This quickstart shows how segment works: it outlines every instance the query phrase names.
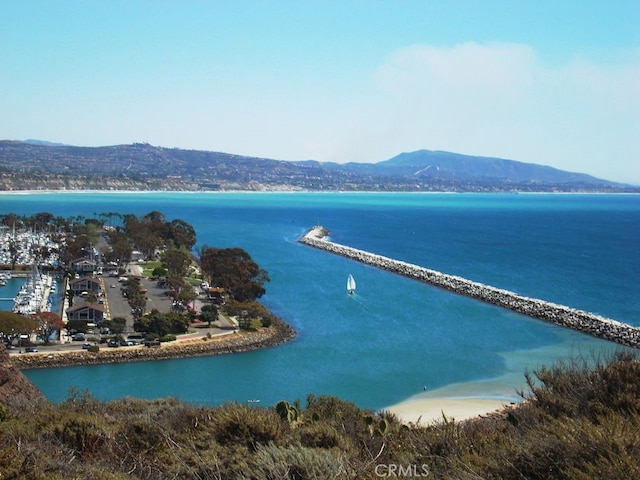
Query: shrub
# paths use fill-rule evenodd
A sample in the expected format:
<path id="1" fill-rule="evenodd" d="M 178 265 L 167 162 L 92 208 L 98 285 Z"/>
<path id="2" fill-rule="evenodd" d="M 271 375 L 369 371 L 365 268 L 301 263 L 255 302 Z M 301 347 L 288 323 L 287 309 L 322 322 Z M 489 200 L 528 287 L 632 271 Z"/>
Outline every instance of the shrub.
<path id="1" fill-rule="evenodd" d="M 343 446 L 344 442 L 342 435 L 331 425 L 321 422 L 313 422 L 313 423 L 300 429 L 300 438 L 302 446 L 306 447 L 328 449 L 337 448 L 341 450 L 344 450 Z"/>
<path id="2" fill-rule="evenodd" d="M 306 409 L 283 403 L 278 412 L 276 408 L 257 408 L 242 404 L 228 404 L 218 408 L 195 407 L 171 398 L 149 401 L 131 398 L 102 403 L 87 393 L 70 388 L 69 398 L 58 404 L 11 396 L 0 401 L 0 472 L 7 478 L 61 479 L 65 478 L 114 479 L 135 478 L 152 480 L 165 478 L 264 479 L 378 478 L 375 465 L 427 466 L 431 478 L 553 479 L 640 478 L 640 409 L 640 364 L 635 356 L 624 353 L 595 363 L 578 360 L 540 369 L 530 376 L 531 390 L 526 401 L 503 412 L 461 423 L 444 418 L 427 426 L 399 424 L 394 415 L 363 410 L 353 404 L 334 397 L 308 397 Z"/>
<path id="3" fill-rule="evenodd" d="M 241 443 L 251 450 L 255 450 L 258 445 L 280 440 L 282 431 L 280 418 L 274 411 L 237 404 L 229 404 L 217 409 L 215 420 L 215 437 L 220 444 Z"/>
<path id="4" fill-rule="evenodd" d="M 298 444 L 284 447 L 268 444 L 270 445 L 261 445 L 257 448 L 256 453 L 252 459 L 252 469 L 246 473 L 248 479 L 263 480 L 331 479 L 348 478 L 344 458 L 338 451 L 332 451 L 309 448 Z"/>
<path id="5" fill-rule="evenodd" d="M 100 421 L 94 417 L 80 416 L 75 416 L 66 420 L 62 425 L 58 427 L 55 433 L 58 438 L 67 446 L 82 455 L 91 454 L 98 452 L 106 442 L 109 435 L 103 428 Z"/>

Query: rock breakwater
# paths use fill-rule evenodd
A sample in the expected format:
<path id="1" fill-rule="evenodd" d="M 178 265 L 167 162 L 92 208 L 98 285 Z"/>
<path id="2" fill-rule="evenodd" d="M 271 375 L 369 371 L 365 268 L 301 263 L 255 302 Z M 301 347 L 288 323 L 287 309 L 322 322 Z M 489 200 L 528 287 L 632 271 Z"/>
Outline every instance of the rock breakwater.
<path id="1" fill-rule="evenodd" d="M 640 328 L 623 323 L 584 311 L 538 299 L 523 296 L 513 292 L 486 285 L 457 276 L 451 275 L 332 242 L 326 239 L 328 231 L 324 227 L 315 226 L 298 241 L 307 245 L 426 283 L 455 293 L 473 298 L 495 305 L 538 319 L 575 330 L 629 347 L 640 348 Z"/>
<path id="2" fill-rule="evenodd" d="M 242 332 L 209 338 L 203 337 L 189 341 L 180 341 L 163 344 L 158 348 L 137 347 L 101 348 L 99 352 L 92 353 L 85 350 L 77 351 L 10 355 L 10 363 L 21 370 L 30 369 L 131 362 L 165 360 L 170 359 L 246 352 L 276 346 L 293 339 L 296 335 L 295 330 L 283 321 L 276 318 L 270 327 L 252 332 Z"/>

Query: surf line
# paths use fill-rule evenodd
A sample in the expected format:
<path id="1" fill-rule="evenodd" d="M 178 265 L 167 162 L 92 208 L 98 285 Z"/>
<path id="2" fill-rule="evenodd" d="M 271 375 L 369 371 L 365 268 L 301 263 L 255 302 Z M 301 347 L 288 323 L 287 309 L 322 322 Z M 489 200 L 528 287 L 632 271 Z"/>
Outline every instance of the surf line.
<path id="1" fill-rule="evenodd" d="M 584 311 L 538 299 L 523 296 L 513 292 L 476 282 L 460 277 L 444 273 L 336 243 L 327 239 L 328 230 L 321 226 L 315 226 L 299 239 L 300 243 L 354 260 L 444 289 L 460 295 L 466 296 L 508 309 L 527 316 L 579 331 L 595 337 L 608 340 L 629 347 L 640 348 L 640 328 Z"/>

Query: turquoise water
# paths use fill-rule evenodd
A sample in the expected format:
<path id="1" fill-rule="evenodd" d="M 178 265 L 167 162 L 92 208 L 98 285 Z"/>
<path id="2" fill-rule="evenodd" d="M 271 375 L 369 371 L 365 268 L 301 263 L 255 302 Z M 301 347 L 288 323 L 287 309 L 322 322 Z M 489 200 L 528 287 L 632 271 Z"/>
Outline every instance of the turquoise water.
<path id="1" fill-rule="evenodd" d="M 218 247 L 239 246 L 247 250 L 272 277 L 262 302 L 297 329 L 298 337 L 291 343 L 263 351 L 227 356 L 176 360 L 159 362 L 27 371 L 28 377 L 53 401 L 64 399 L 71 384 L 104 400 L 132 396 L 147 398 L 171 396 L 199 404 L 216 405 L 223 402 L 259 399 L 265 404 L 305 398 L 308 393 L 337 395 L 364 407 L 383 408 L 424 391 L 442 389 L 451 394 L 511 398 L 524 383 L 523 371 L 568 356 L 615 349 L 615 345 L 540 322 L 301 245 L 296 240 L 310 227 L 319 223 L 329 228 L 334 241 L 532 296 L 579 308 L 640 326 L 640 196 L 586 195 L 266 193 L 152 193 L 134 194 L 70 193 L 58 194 L 0 195 L 0 212 L 31 214 L 42 211 L 65 216 L 112 212 L 143 214 L 159 209 L 168 219 L 181 218 L 196 227 L 199 243 Z M 349 272 L 358 282 L 357 294 L 351 298 L 344 289 Z"/>

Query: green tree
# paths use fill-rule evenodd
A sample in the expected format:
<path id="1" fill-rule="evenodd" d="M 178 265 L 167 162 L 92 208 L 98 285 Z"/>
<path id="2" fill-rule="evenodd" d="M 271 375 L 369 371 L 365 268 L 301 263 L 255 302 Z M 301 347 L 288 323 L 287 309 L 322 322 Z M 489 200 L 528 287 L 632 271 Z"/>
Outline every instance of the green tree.
<path id="1" fill-rule="evenodd" d="M 190 251 L 196 243 L 196 236 L 194 228 L 191 225 L 184 221 L 179 219 L 174 219 L 168 225 L 167 238 L 172 240 L 176 248 Z"/>
<path id="2" fill-rule="evenodd" d="M 92 246 L 98 243 L 100 237 L 100 233 L 102 225 L 97 219 L 85 219 L 86 230 L 86 234 L 89 242 Z"/>
<path id="3" fill-rule="evenodd" d="M 29 334 L 37 330 L 38 324 L 35 319 L 31 317 L 27 317 L 8 311 L 0 311 L 0 335 L 1 335 L 10 340 L 20 334 Z"/>
<path id="4" fill-rule="evenodd" d="M 44 311 L 35 314 L 32 316 L 36 324 L 36 328 L 38 332 L 42 337 L 45 344 L 49 343 L 51 335 L 56 331 L 60 332 L 61 330 L 65 328 L 65 324 L 60 316 L 52 312 Z"/>
<path id="5" fill-rule="evenodd" d="M 202 270 L 210 280 L 211 285 L 222 286 L 235 299 L 242 302 L 254 300 L 262 296 L 265 292 L 263 284 L 269 280 L 268 273 L 259 267 L 245 250 L 238 248 L 217 249 L 205 246 L 201 251 L 200 263 Z"/>
<path id="6" fill-rule="evenodd" d="M 127 299 L 132 311 L 134 318 L 139 317 L 144 314 L 146 305 L 146 294 L 142 290 L 141 284 L 139 279 L 131 276 L 126 283 L 125 291 Z"/>
<path id="7" fill-rule="evenodd" d="M 201 319 L 207 323 L 210 328 L 212 324 L 218 320 L 218 310 L 216 306 L 212 304 L 207 304 L 202 307 L 201 312 Z"/>
<path id="8" fill-rule="evenodd" d="M 19 228 L 22 223 L 22 221 L 18 215 L 14 213 L 4 214 L 0 215 L 0 224 L 8 227 L 12 229 L 15 228 Z"/>
<path id="9" fill-rule="evenodd" d="M 122 232 L 113 231 L 109 233 L 110 251 L 107 252 L 106 257 L 108 261 L 115 261 L 121 266 L 130 262 L 133 249 L 129 240 L 126 234 Z"/>
<path id="10" fill-rule="evenodd" d="M 246 310 L 241 310 L 237 316 L 238 325 L 240 329 L 244 329 L 245 330 L 251 328 L 251 317 L 248 311 Z"/>
<path id="11" fill-rule="evenodd" d="M 141 222 L 145 224 L 155 226 L 156 228 L 164 224 L 166 221 L 165 215 L 161 212 L 157 211 L 153 211 L 148 213 L 142 217 Z"/>
<path id="12" fill-rule="evenodd" d="M 164 313 L 154 309 L 149 314 L 137 319 L 134 324 L 134 330 L 141 332 L 145 332 L 160 337 L 170 334 L 174 334 L 185 333 L 189 329 L 190 319 L 189 315 L 172 312 Z"/>
<path id="13" fill-rule="evenodd" d="M 32 225 L 35 229 L 39 230 L 43 230 L 51 223 L 54 218 L 53 214 L 46 212 L 39 212 L 31 217 Z"/>
<path id="14" fill-rule="evenodd" d="M 104 324 L 109 330 L 112 334 L 118 335 L 122 334 L 126 328 L 126 318 L 122 317 L 116 317 L 108 321 L 105 321 Z"/>
<path id="15" fill-rule="evenodd" d="M 88 329 L 87 322 L 82 320 L 70 320 L 67 324 L 67 331 L 70 333 L 78 332 L 81 333 L 86 333 Z"/>
<path id="16" fill-rule="evenodd" d="M 176 297 L 177 300 L 186 305 L 194 301 L 197 296 L 193 287 L 193 286 L 185 282 L 182 282 L 182 285 L 179 290 Z"/>
<path id="17" fill-rule="evenodd" d="M 166 268 L 159 266 L 160 267 L 155 267 L 152 272 L 152 276 L 155 277 L 166 277 L 168 273 L 168 271 Z"/>
<path id="18" fill-rule="evenodd" d="M 175 248 L 170 248 L 162 253 L 161 258 L 162 265 L 167 269 L 167 277 L 182 277 L 186 276 L 188 268 L 191 263 L 192 257 L 186 251 Z"/>
<path id="19" fill-rule="evenodd" d="M 11 266 L 11 270 L 15 270 L 15 266 L 17 262 L 19 250 L 17 242 L 13 239 L 13 238 L 9 240 L 9 249 Z"/>
<path id="20" fill-rule="evenodd" d="M 144 254 L 146 258 L 152 258 L 154 255 L 156 250 L 162 246 L 163 242 L 162 238 L 155 234 L 147 231 L 143 231 L 138 234 L 131 237 L 133 242 L 140 251 Z"/>
<path id="21" fill-rule="evenodd" d="M 69 232 L 67 235 L 60 252 L 61 260 L 69 265 L 75 259 L 84 257 L 85 250 L 91 245 L 86 234 L 82 233 L 77 234 Z M 79 230 L 85 230 L 83 226 Z"/>

